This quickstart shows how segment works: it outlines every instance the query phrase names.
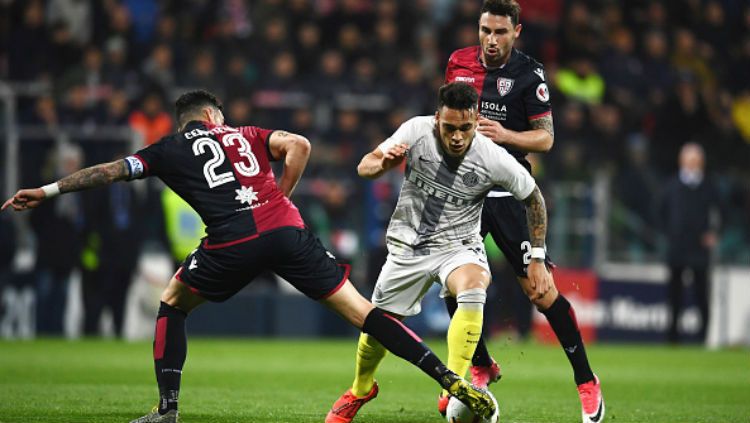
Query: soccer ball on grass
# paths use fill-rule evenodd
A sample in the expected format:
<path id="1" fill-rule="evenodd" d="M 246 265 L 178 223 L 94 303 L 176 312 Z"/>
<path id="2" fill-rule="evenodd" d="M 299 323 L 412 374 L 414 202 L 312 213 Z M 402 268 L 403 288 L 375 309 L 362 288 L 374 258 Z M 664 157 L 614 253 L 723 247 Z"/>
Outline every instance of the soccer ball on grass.
<path id="1" fill-rule="evenodd" d="M 446 418 L 449 423 L 497 423 L 498 421 L 499 408 L 496 399 L 492 396 L 496 406 L 496 413 L 490 419 L 482 419 L 481 417 L 477 416 L 465 405 L 455 397 L 451 397 L 448 404 L 446 412 Z"/>

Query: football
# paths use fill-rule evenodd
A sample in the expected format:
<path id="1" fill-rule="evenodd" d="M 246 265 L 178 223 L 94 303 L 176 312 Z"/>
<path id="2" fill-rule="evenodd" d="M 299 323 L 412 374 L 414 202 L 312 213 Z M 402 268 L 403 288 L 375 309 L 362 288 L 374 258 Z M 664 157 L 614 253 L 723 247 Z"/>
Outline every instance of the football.
<path id="1" fill-rule="evenodd" d="M 449 423 L 497 423 L 499 420 L 499 408 L 494 395 L 490 394 L 491 395 L 496 406 L 496 412 L 490 419 L 482 419 L 481 417 L 474 415 L 472 411 L 463 403 L 454 397 L 451 397 L 446 411 L 446 418 Z"/>

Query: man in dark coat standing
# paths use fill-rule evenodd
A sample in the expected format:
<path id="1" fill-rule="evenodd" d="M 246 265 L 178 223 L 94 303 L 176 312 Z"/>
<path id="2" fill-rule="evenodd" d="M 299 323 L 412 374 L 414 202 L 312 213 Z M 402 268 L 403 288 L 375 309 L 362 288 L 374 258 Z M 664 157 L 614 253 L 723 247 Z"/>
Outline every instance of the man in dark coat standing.
<path id="1" fill-rule="evenodd" d="M 666 186 L 659 209 L 660 218 L 667 237 L 667 262 L 670 270 L 669 289 L 669 300 L 671 308 L 671 317 L 668 335 L 668 341 L 675 343 L 679 342 L 679 320 L 682 307 L 684 279 L 689 269 L 692 274 L 692 285 L 695 299 L 701 314 L 699 336 L 704 342 L 709 316 L 709 278 L 711 250 L 717 245 L 718 239 L 717 231 L 720 219 L 720 203 L 718 191 L 715 186 L 705 175 L 705 156 L 703 148 L 699 145 L 691 142 L 682 146 L 679 155 L 679 172 Z"/>

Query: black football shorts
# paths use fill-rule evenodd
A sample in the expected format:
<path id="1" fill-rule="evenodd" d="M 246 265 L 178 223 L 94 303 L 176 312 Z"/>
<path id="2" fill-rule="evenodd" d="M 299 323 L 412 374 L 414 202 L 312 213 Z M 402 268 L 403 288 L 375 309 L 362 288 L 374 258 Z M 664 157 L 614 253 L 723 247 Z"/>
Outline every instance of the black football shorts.
<path id="1" fill-rule="evenodd" d="M 483 238 L 489 233 L 513 268 L 518 277 L 527 277 L 526 269 L 531 259 L 531 247 L 525 205 L 511 196 L 504 197 L 485 197 L 481 219 L 481 234 Z M 546 263 L 549 268 L 554 267 L 547 253 Z"/>
<path id="2" fill-rule="evenodd" d="M 324 299 L 338 290 L 348 278 L 350 266 L 337 263 L 334 257 L 323 246 L 320 241 L 310 230 L 290 227 L 285 227 L 251 239 L 218 248 L 203 244 L 188 256 L 176 274 L 176 278 L 187 285 L 193 292 L 210 301 L 221 302 L 230 298 L 265 270 L 274 272 L 290 283 L 298 290 L 314 300 Z"/>

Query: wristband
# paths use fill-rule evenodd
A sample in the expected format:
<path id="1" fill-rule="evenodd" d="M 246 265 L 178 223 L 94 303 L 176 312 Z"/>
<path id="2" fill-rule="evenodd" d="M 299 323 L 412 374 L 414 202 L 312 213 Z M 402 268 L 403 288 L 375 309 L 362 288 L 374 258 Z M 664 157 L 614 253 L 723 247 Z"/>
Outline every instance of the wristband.
<path id="1" fill-rule="evenodd" d="M 57 195 L 60 194 L 60 190 L 58 185 L 57 182 L 56 182 L 41 187 L 41 188 L 45 194 L 45 198 L 49 198 Z"/>
<path id="2" fill-rule="evenodd" d="M 534 259 L 539 259 L 544 260 L 546 257 L 546 253 L 544 248 L 540 247 L 532 247 L 530 252 L 531 254 L 531 258 Z"/>

